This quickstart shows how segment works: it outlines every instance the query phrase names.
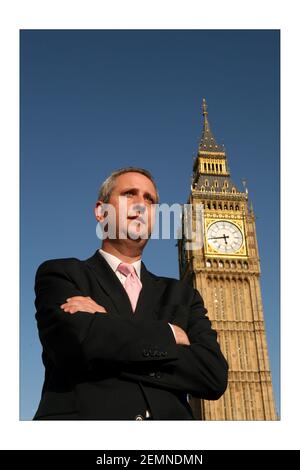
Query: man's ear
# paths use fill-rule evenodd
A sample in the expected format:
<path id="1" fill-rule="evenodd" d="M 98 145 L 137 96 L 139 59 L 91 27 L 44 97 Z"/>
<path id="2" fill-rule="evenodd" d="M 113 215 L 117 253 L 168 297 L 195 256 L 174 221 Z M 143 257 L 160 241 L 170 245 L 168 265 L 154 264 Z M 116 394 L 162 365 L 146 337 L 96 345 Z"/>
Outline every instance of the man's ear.
<path id="1" fill-rule="evenodd" d="M 104 222 L 103 221 L 105 217 L 105 213 L 104 215 L 103 210 L 102 204 L 103 206 L 103 201 L 99 200 L 96 203 L 96 205 L 94 211 L 96 219 L 100 222 Z"/>

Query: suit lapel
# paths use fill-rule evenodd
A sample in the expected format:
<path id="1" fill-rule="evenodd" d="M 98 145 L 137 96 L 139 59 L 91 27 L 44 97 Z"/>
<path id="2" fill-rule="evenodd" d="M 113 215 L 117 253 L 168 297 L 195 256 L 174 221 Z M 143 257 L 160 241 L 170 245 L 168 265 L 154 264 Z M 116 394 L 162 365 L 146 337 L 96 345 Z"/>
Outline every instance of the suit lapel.
<path id="1" fill-rule="evenodd" d="M 155 319 L 155 309 L 165 289 L 165 284 L 161 279 L 154 276 L 149 272 L 147 270 L 143 262 L 141 265 L 141 278 L 142 286 L 135 312 L 133 313 L 127 293 L 114 272 L 106 261 L 97 250 L 92 257 L 85 261 L 85 264 L 93 271 L 99 285 L 108 297 L 111 304 L 117 314 L 126 316 L 131 318 L 142 319 Z"/>
<path id="2" fill-rule="evenodd" d="M 94 273 L 98 283 L 103 291 L 105 292 L 114 308 L 115 312 L 119 314 L 119 315 L 132 316 L 132 310 L 130 302 L 127 293 L 114 272 L 101 254 L 97 250 L 93 256 L 84 262 L 87 264 L 87 265 Z"/>

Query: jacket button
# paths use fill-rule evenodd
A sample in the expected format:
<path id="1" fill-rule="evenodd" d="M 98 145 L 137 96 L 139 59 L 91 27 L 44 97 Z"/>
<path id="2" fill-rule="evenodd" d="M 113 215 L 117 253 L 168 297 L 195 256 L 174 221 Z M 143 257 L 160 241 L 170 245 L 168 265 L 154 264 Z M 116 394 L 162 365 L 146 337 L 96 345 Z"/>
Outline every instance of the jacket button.
<path id="1" fill-rule="evenodd" d="M 138 415 L 133 419 L 138 420 L 144 420 L 144 417 L 142 415 Z"/>
<path id="2" fill-rule="evenodd" d="M 155 376 L 158 380 L 159 379 L 162 377 L 162 373 L 158 372 L 157 372 Z"/>

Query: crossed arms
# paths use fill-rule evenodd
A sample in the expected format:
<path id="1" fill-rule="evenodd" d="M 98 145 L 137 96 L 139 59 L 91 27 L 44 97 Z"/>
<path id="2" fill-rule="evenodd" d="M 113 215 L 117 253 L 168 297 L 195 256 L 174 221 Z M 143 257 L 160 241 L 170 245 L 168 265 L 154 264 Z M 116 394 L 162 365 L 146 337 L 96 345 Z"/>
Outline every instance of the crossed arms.
<path id="1" fill-rule="evenodd" d="M 70 298 L 66 299 L 66 302 L 61 305 L 61 308 L 65 313 L 74 314 L 78 312 L 83 312 L 93 314 L 97 313 L 108 314 L 104 307 L 96 303 L 91 297 L 87 296 L 75 296 Z M 171 325 L 173 333 L 175 337 L 176 344 L 183 345 L 190 345 L 189 339 L 187 335 L 184 330 L 180 327 L 176 325 Z"/>
<path id="2" fill-rule="evenodd" d="M 183 392 L 207 399 L 218 399 L 225 391 L 227 384 L 227 364 L 221 352 L 216 339 L 216 333 L 211 328 L 202 299 L 195 289 L 190 288 L 190 297 L 187 307 L 189 311 L 187 332 L 175 324 L 176 341 L 167 320 L 148 320 L 133 318 L 125 318 L 106 312 L 105 308 L 79 290 L 65 266 L 56 262 L 49 261 L 41 265 L 36 274 L 36 315 L 41 343 L 47 355 L 56 367 L 76 369 L 78 362 L 89 371 L 108 362 L 118 367 L 121 377 Z M 149 370 L 162 372 L 162 377 L 157 378 L 157 374 L 149 374 Z"/>

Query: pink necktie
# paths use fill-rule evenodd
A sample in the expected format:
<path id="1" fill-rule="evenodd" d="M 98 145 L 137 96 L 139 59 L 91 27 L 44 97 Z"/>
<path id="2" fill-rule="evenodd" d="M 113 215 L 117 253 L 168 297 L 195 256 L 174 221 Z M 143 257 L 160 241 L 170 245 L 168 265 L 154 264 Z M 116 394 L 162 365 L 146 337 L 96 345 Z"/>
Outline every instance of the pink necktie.
<path id="1" fill-rule="evenodd" d="M 139 295 L 142 288 L 142 284 L 139 278 L 136 273 L 134 266 L 131 264 L 124 263 L 120 263 L 117 270 L 127 277 L 125 281 L 124 286 L 130 300 L 133 312 L 134 312 L 136 307 Z"/>

